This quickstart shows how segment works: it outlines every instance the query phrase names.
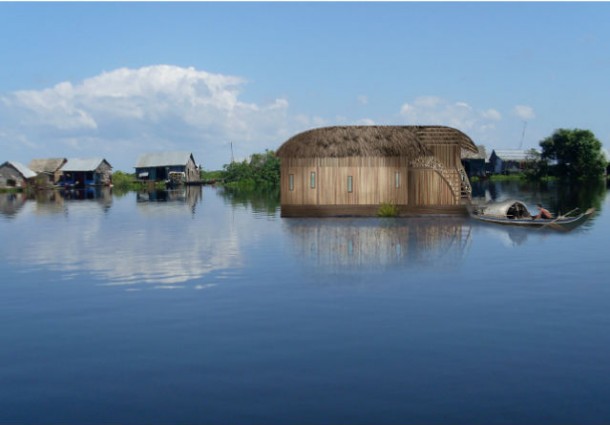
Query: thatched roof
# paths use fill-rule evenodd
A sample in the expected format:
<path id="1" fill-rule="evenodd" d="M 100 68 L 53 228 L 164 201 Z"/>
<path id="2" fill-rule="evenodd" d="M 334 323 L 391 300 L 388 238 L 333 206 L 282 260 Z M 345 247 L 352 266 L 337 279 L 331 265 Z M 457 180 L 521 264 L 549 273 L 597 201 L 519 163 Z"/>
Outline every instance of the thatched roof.
<path id="1" fill-rule="evenodd" d="M 358 156 L 362 157 L 413 156 L 428 154 L 427 146 L 434 144 L 453 143 L 459 144 L 461 148 L 476 152 L 477 148 L 471 139 L 459 130 L 442 126 L 338 126 L 314 129 L 296 135 L 284 143 L 277 151 L 277 157 L 347 157 Z"/>
<path id="2" fill-rule="evenodd" d="M 480 159 L 485 160 L 488 158 L 487 154 L 486 147 L 482 145 L 477 145 L 477 152 L 471 151 L 473 150 L 462 149 L 461 156 L 462 159 Z"/>
<path id="3" fill-rule="evenodd" d="M 47 158 L 45 159 L 35 159 L 31 160 L 29 164 L 29 168 L 34 171 L 40 173 L 45 172 L 49 173 L 53 173 L 59 170 L 66 161 L 66 158 Z"/>

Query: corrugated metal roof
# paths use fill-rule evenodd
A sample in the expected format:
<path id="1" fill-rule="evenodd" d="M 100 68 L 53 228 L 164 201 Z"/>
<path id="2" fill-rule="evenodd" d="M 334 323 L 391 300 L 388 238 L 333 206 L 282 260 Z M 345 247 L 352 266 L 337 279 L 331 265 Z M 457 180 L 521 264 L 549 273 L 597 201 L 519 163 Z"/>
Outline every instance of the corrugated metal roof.
<path id="1" fill-rule="evenodd" d="M 61 170 L 66 172 L 87 171 L 93 171 L 98 168 L 104 159 L 100 158 L 90 158 L 86 159 L 76 158 L 69 158 Z"/>
<path id="2" fill-rule="evenodd" d="M 505 161 L 523 161 L 529 159 L 530 155 L 530 150 L 494 150 L 496 156 Z"/>
<path id="3" fill-rule="evenodd" d="M 176 151 L 172 152 L 167 152 L 149 153 L 141 155 L 138 159 L 135 168 L 161 167 L 168 166 L 184 166 L 188 163 L 189 159 L 192 154 L 190 152 L 180 151 Z"/>
<path id="4" fill-rule="evenodd" d="M 2 165 L 8 164 L 10 165 L 18 171 L 23 177 L 27 179 L 31 178 L 36 177 L 37 173 L 33 171 L 23 164 L 19 162 L 13 161 L 7 161 Z"/>

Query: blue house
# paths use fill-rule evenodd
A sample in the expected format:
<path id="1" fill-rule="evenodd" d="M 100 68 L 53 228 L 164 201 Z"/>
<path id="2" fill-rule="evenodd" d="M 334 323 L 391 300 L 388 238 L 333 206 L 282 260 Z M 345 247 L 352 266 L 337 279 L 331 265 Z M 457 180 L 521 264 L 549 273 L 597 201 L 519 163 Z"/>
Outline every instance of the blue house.
<path id="1" fill-rule="evenodd" d="M 82 159 L 76 158 L 69 158 L 61 169 L 62 175 L 59 184 L 60 186 L 69 187 L 82 188 L 92 186 L 110 185 L 112 182 L 112 167 L 105 159 L 99 158 Z"/>
<path id="2" fill-rule="evenodd" d="M 144 154 L 139 157 L 135 167 L 136 176 L 139 180 L 152 181 L 168 181 L 174 176 L 178 176 L 179 180 L 187 184 L 198 183 L 200 180 L 200 171 L 191 152 L 160 152 L 158 153 L 152 153 Z"/>

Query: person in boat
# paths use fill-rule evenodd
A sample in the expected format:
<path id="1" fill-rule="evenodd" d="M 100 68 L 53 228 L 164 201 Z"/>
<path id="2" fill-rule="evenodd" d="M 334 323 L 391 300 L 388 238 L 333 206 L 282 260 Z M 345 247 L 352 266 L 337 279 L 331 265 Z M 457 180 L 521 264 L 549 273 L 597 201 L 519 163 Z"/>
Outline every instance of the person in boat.
<path id="1" fill-rule="evenodd" d="M 538 214 L 536 215 L 532 215 L 532 219 L 541 219 L 539 218 L 548 219 L 553 219 L 552 214 L 539 203 L 537 204 Z"/>

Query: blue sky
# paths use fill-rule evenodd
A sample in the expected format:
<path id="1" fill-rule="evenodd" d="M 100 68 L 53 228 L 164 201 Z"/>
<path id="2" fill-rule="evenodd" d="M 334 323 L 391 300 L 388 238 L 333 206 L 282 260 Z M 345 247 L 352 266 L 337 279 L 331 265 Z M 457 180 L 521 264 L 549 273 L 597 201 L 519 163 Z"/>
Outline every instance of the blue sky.
<path id="1" fill-rule="evenodd" d="M 532 148 L 558 128 L 584 128 L 592 130 L 607 149 L 610 145 L 610 25 L 610 3 L 436 3 L 190 3 L 0 3 L 0 161 L 14 160 L 26 163 L 36 157 L 106 157 L 115 168 L 131 172 L 139 153 L 162 150 L 189 150 L 205 169 L 219 169 L 230 160 L 230 142 L 237 158 L 277 147 L 292 135 L 316 126 L 361 124 L 439 124 L 457 127 L 488 148 L 519 148 L 525 126 L 522 148 Z"/>

